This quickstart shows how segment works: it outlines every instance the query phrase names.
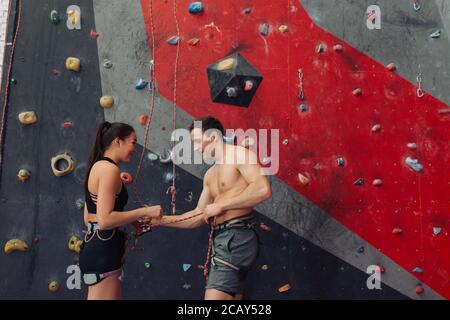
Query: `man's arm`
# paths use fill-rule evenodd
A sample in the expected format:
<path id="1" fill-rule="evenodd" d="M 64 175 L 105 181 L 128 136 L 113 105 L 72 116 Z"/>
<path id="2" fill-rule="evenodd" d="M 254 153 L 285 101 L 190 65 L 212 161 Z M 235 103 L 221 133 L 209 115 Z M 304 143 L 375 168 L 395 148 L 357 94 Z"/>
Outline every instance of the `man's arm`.
<path id="1" fill-rule="evenodd" d="M 207 219 L 208 218 L 219 215 L 225 211 L 235 209 L 251 208 L 271 197 L 272 193 L 270 184 L 266 176 L 261 173 L 261 168 L 257 161 L 256 154 L 245 149 L 246 163 L 237 165 L 237 168 L 248 184 L 247 188 L 241 193 L 235 197 L 224 200 L 207 206 L 204 211 Z"/>
<path id="2" fill-rule="evenodd" d="M 203 185 L 203 189 L 201 194 L 196 208 L 192 210 L 181 215 L 163 216 L 161 222 L 163 226 L 179 228 L 194 228 L 199 227 L 205 224 L 204 218 L 204 214 L 199 214 L 204 212 L 204 210 L 208 204 L 212 203 L 212 199 L 209 188 L 207 182 L 207 177 L 205 174 Z M 182 221 L 173 223 L 173 221 L 179 220 L 186 218 L 187 220 Z"/>

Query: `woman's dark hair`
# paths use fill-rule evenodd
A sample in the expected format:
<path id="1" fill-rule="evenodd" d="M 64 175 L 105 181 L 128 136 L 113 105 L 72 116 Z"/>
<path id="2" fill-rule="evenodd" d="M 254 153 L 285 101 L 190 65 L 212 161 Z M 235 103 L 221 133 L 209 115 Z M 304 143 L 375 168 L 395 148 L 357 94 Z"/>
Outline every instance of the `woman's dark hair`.
<path id="1" fill-rule="evenodd" d="M 88 162 L 85 180 L 85 186 L 87 189 L 88 183 L 89 175 L 94 163 L 98 161 L 103 156 L 105 151 L 117 137 L 122 140 L 123 140 L 135 131 L 133 127 L 127 124 L 123 123 L 110 123 L 106 121 L 98 126 L 95 137 L 90 154 Z"/>

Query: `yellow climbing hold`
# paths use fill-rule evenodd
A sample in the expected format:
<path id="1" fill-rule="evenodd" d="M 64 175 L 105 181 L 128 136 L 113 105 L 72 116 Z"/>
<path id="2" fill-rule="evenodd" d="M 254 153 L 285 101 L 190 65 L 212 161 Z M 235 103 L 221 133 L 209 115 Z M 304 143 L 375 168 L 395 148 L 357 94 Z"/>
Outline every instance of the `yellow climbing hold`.
<path id="1" fill-rule="evenodd" d="M 74 170 L 75 164 L 74 166 L 74 162 L 70 156 L 66 153 L 65 154 L 61 154 L 56 156 L 51 159 L 51 165 L 54 175 L 60 177 L 66 175 L 70 173 Z M 65 161 L 67 162 L 67 166 L 65 169 L 61 170 L 56 167 L 59 161 Z"/>
<path id="2" fill-rule="evenodd" d="M 81 246 L 83 241 L 78 238 L 74 235 L 73 234 L 69 240 L 68 244 L 68 248 L 72 251 L 77 252 L 75 253 L 80 253 Z"/>
<path id="3" fill-rule="evenodd" d="M 20 170 L 19 171 L 17 176 L 18 178 L 21 182 L 24 182 L 29 179 L 29 178 L 31 174 L 28 170 L 24 169 L 22 169 Z"/>
<path id="4" fill-rule="evenodd" d="M 22 240 L 18 239 L 12 239 L 7 242 L 6 243 L 4 247 L 4 251 L 7 255 L 8 254 L 14 251 L 25 251 L 29 248 L 28 247 L 27 243 Z"/>
<path id="5" fill-rule="evenodd" d="M 33 124 L 37 121 L 37 117 L 34 111 L 28 111 L 27 112 L 23 112 L 18 115 L 18 118 L 21 123 L 27 125 Z"/>
<path id="6" fill-rule="evenodd" d="M 100 97 L 100 106 L 103 108 L 111 108 L 114 104 L 114 98 L 111 96 L 107 95 Z"/>
<path id="7" fill-rule="evenodd" d="M 51 281 L 48 286 L 49 291 L 53 293 L 57 292 L 59 289 L 59 283 L 56 281 Z"/>
<path id="8" fill-rule="evenodd" d="M 229 58 L 224 60 L 223 60 L 219 62 L 217 66 L 217 70 L 222 71 L 227 71 L 231 69 L 235 66 L 236 62 L 234 58 Z"/>
<path id="9" fill-rule="evenodd" d="M 66 60 L 65 65 L 67 69 L 75 72 L 79 72 L 80 70 L 81 64 L 80 59 L 73 57 L 68 57 Z"/>

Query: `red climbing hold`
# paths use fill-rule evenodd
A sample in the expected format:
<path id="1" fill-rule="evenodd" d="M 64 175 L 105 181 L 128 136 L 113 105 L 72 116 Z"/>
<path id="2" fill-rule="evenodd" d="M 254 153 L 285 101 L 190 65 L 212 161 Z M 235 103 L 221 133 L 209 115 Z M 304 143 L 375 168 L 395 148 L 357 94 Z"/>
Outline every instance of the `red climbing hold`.
<path id="1" fill-rule="evenodd" d="M 422 294 L 424 292 L 424 288 L 421 286 L 417 286 L 415 290 L 417 292 L 415 293 L 419 295 Z"/>
<path id="2" fill-rule="evenodd" d="M 392 231 L 393 234 L 398 235 L 402 233 L 404 231 L 400 228 L 394 228 Z"/>
<path id="3" fill-rule="evenodd" d="M 362 90 L 359 88 L 355 88 L 357 89 L 354 89 L 352 93 L 353 95 L 358 97 L 362 95 Z"/>
<path id="4" fill-rule="evenodd" d="M 141 115 L 139 118 L 139 123 L 144 126 L 148 124 L 149 116 L 147 115 Z"/>
<path id="5" fill-rule="evenodd" d="M 187 43 L 191 46 L 196 46 L 200 41 L 200 39 L 198 38 L 191 38 Z"/>
<path id="6" fill-rule="evenodd" d="M 271 231 L 272 229 L 272 228 L 263 223 L 260 223 L 260 228 L 265 231 Z"/>
<path id="7" fill-rule="evenodd" d="M 376 271 L 381 274 L 383 274 L 385 272 L 385 268 L 382 266 L 378 266 L 377 270 Z"/>
<path id="8" fill-rule="evenodd" d="M 97 38 L 99 35 L 100 34 L 95 31 L 96 30 L 91 29 L 90 36 L 93 38 Z"/>
<path id="9" fill-rule="evenodd" d="M 65 121 L 62 125 L 62 126 L 64 129 L 68 129 L 73 127 L 73 123 L 69 121 Z"/>
<path id="10" fill-rule="evenodd" d="M 343 46 L 339 44 L 337 44 L 333 47 L 334 51 L 338 52 L 342 52 L 343 50 Z"/>
<path id="11" fill-rule="evenodd" d="M 126 184 L 130 184 L 132 181 L 132 176 L 127 172 L 122 172 L 120 175 L 120 177 L 123 183 Z"/>

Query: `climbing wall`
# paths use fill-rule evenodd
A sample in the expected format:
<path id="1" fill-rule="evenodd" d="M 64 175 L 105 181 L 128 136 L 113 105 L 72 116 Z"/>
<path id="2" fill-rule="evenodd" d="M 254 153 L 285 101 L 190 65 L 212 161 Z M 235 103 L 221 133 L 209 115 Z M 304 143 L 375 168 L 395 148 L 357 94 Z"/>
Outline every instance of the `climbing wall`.
<path id="1" fill-rule="evenodd" d="M 204 0 L 201 12 L 189 11 L 191 1 L 125 1 L 113 0 L 53 1 L 11 0 L 6 41 L 11 43 L 19 25 L 16 44 L 5 48 L 6 58 L 14 49 L 12 62 L 6 59 L 2 79 L 2 148 L 0 198 L 0 244 L 16 238 L 28 243 L 28 250 L 0 254 L 0 298 L 75 299 L 86 297 L 86 287 L 67 286 L 68 267 L 77 265 L 78 255 L 67 247 L 71 236 L 82 237 L 82 210 L 78 207 L 89 149 L 97 124 L 104 120 L 128 122 L 136 128 L 143 157 L 141 164 L 138 156 L 122 170 L 130 172 L 137 183 L 138 196 L 148 203 L 161 203 L 167 212 L 171 211 L 171 196 L 166 192 L 172 183 L 172 165 L 162 160 L 170 145 L 172 127 L 187 127 L 194 118 L 208 114 L 221 118 L 226 128 L 280 129 L 280 171 L 271 178 L 273 197 L 254 210 L 258 221 L 271 228 L 260 228 L 261 253 L 247 284 L 247 299 L 437 299 L 449 297 L 448 221 L 450 173 L 446 167 L 449 152 L 448 103 L 449 70 L 446 64 L 450 50 L 447 34 L 450 3 L 444 0 L 412 2 L 408 0 L 374 1 L 381 9 L 381 29 L 367 29 L 367 11 L 370 1 L 301 1 L 297 0 L 220 2 Z M 144 299 L 202 299 L 204 284 L 201 267 L 206 256 L 208 228 L 192 230 L 157 229 L 141 237 L 137 248 L 129 252 L 125 266 L 124 297 Z M 263 78 L 258 87 L 255 81 L 249 105 L 233 106 L 233 92 L 209 82 L 207 69 L 226 58 L 238 54 L 248 63 L 242 80 Z M 193 209 L 199 196 L 206 165 L 176 166 L 177 214 Z M 66 153 L 73 159 L 74 170 L 63 177 L 54 176 L 50 159 Z M 382 290 L 371 289 L 366 285 L 368 266 L 380 266 Z M 67 28 L 68 6 L 77 4 L 81 13 L 80 29 Z M 23 125 L 17 115 L 32 110 L 38 119 L 34 124 Z M 65 68 L 67 57 L 79 58 L 81 67 L 78 72 Z M 154 108 L 148 134 L 138 119 Z M 111 96 L 115 102 L 111 108 L 101 109 L 99 101 L 101 96 Z M 130 185 L 129 210 L 140 204 Z M 17 175 L 21 169 L 29 171 L 29 178 L 22 182 Z M 150 82 L 152 65 L 156 74 L 152 84 L 142 87 L 142 80 Z M 220 103 L 210 92 L 222 89 Z M 54 280 L 60 285 L 58 290 L 48 286 Z M 236 87 L 237 95 L 247 93 Z"/>

